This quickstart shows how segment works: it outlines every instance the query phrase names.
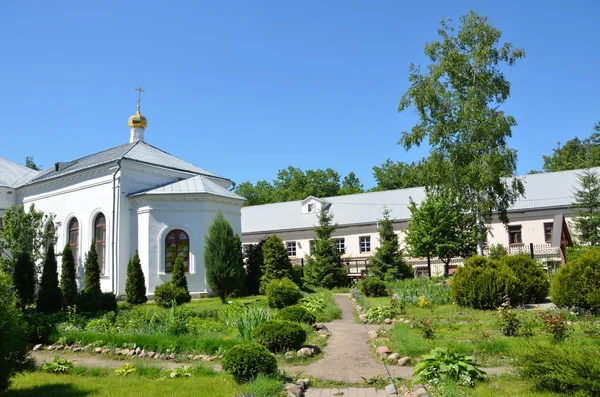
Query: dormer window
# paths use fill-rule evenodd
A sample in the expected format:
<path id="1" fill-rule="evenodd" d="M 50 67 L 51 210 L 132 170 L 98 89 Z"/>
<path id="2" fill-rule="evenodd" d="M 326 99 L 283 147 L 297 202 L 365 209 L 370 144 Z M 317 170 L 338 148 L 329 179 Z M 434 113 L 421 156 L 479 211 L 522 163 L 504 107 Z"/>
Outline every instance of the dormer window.
<path id="1" fill-rule="evenodd" d="M 314 210 L 315 204 L 313 203 L 309 203 L 308 206 L 308 212 L 314 212 Z"/>
<path id="2" fill-rule="evenodd" d="M 315 197 L 310 196 L 301 202 L 302 208 L 302 214 L 312 214 L 317 213 L 323 209 L 324 209 L 326 205 L 325 201 Z"/>

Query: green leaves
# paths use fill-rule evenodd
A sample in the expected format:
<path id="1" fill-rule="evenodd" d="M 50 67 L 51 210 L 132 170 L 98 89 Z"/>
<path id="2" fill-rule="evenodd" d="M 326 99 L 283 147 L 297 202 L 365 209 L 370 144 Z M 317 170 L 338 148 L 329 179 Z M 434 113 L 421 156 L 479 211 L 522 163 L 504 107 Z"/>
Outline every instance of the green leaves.
<path id="1" fill-rule="evenodd" d="M 421 360 L 414 368 L 414 383 L 435 383 L 449 380 L 457 382 L 463 385 L 474 386 L 474 381 L 484 377 L 486 373 L 478 368 L 473 358 L 456 352 L 451 348 L 438 348 L 433 349 L 429 354 L 423 356 Z"/>

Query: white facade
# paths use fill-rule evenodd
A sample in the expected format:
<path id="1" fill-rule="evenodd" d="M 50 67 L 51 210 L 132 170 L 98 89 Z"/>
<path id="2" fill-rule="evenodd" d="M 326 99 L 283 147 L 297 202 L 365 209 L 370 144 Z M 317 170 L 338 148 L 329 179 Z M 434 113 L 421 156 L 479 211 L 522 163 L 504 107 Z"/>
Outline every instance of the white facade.
<path id="1" fill-rule="evenodd" d="M 187 275 L 190 294 L 209 294 L 203 263 L 204 238 L 208 227 L 217 213 L 221 211 L 237 233 L 241 235 L 241 207 L 245 200 L 228 190 L 233 184 L 230 180 L 211 173 L 150 146 L 143 141 L 143 128 L 131 128 L 130 143 L 66 163 L 58 163 L 51 169 L 30 175 L 29 180 L 12 187 L 0 186 L 0 216 L 12 205 L 24 204 L 27 210 L 31 204 L 46 214 L 53 214 L 57 239 L 56 250 L 59 254 L 67 243 L 77 250 L 78 278 L 83 280 L 83 264 L 93 241 L 102 240 L 95 247 L 103 247 L 101 290 L 125 295 L 127 263 L 137 249 L 141 260 L 148 294 L 152 295 L 156 286 L 170 280 L 171 274 L 166 268 L 166 263 L 172 264 L 166 258 L 165 240 L 170 231 L 182 230 L 189 238 L 187 247 L 183 247 L 188 258 L 189 270 Z M 99 237 L 95 222 L 104 216 L 104 237 Z M 76 218 L 79 232 L 70 234 L 70 225 Z M 8 164 L 8 160 L 1 159 L 0 165 Z"/>

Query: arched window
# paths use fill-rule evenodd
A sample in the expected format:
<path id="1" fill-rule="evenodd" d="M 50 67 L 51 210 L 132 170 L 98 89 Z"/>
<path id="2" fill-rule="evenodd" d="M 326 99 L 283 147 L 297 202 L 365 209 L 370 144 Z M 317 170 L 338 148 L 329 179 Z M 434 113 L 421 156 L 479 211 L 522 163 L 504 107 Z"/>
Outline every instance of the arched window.
<path id="1" fill-rule="evenodd" d="M 46 252 L 47 252 L 50 246 L 55 244 L 55 227 L 52 221 L 51 221 L 46 225 L 45 232 L 45 246 L 44 248 Z"/>
<path id="2" fill-rule="evenodd" d="M 79 228 L 79 224 L 77 218 L 73 218 L 69 224 L 69 244 L 71 247 L 73 254 L 73 258 L 77 264 L 78 258 L 78 250 Z"/>
<path id="3" fill-rule="evenodd" d="M 105 216 L 100 212 L 96 217 L 94 224 L 95 226 L 94 233 L 94 237 L 95 247 L 98 254 L 98 262 L 100 269 L 100 274 L 103 275 L 104 274 L 106 259 L 106 220 Z"/>
<path id="4" fill-rule="evenodd" d="M 172 272 L 175 261 L 178 256 L 182 257 L 184 262 L 185 271 L 189 273 L 189 238 L 186 232 L 176 229 L 168 233 L 165 240 L 165 272 L 168 273 Z"/>

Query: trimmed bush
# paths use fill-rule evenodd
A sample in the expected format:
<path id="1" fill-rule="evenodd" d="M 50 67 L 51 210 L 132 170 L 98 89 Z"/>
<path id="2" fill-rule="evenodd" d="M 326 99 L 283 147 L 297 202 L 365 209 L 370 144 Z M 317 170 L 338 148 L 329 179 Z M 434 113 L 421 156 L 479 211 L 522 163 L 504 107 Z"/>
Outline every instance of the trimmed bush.
<path id="1" fill-rule="evenodd" d="M 296 304 L 302 298 L 302 294 L 298 286 L 289 279 L 284 278 L 280 280 L 272 280 L 266 287 L 266 294 L 269 307 L 279 309 Z"/>
<path id="2" fill-rule="evenodd" d="M 10 386 L 10 378 L 23 369 L 27 358 L 27 337 L 26 326 L 23 321 L 21 312 L 18 306 L 18 298 L 15 296 L 11 278 L 7 273 L 0 269 L 0 333 L 2 340 L 0 344 L 0 395 Z"/>
<path id="3" fill-rule="evenodd" d="M 594 249 L 589 249 L 573 261 L 568 262 L 564 267 L 562 267 L 554 277 L 552 283 L 551 295 L 553 303 L 560 307 L 575 307 L 596 312 L 600 311 L 600 250 Z"/>
<path id="4" fill-rule="evenodd" d="M 182 257 L 177 257 L 174 264 L 171 282 L 175 288 L 186 292 L 183 296 L 179 290 L 178 294 L 179 298 L 178 304 L 183 303 L 187 303 L 191 301 L 191 296 L 189 293 L 187 279 L 185 275 L 185 269 L 183 259 Z"/>
<path id="5" fill-rule="evenodd" d="M 501 257 L 501 263 L 507 265 L 513 272 L 517 280 L 518 303 L 542 303 L 548 295 L 550 287 L 548 276 L 544 270 L 530 256 L 523 254 L 518 255 Z"/>
<path id="6" fill-rule="evenodd" d="M 505 264 L 485 258 L 475 256 L 465 261 L 464 266 L 458 268 L 457 272 L 453 275 L 451 282 L 451 294 L 453 299 L 458 305 L 477 309 L 492 310 L 497 308 L 505 301 L 505 297 L 510 297 L 511 303 L 515 304 L 519 302 L 518 287 L 518 281 L 509 267 Z"/>
<path id="7" fill-rule="evenodd" d="M 272 280 L 287 278 L 294 281 L 294 274 L 292 265 L 285 246 L 281 238 L 276 235 L 272 235 L 266 239 L 262 245 L 263 263 L 262 274 L 260 282 L 260 294 L 265 293 L 266 287 Z"/>
<path id="8" fill-rule="evenodd" d="M 127 268 L 126 295 L 126 302 L 132 304 L 142 304 L 147 302 L 145 279 L 137 249 L 134 255 L 129 261 Z"/>
<path id="9" fill-rule="evenodd" d="M 71 246 L 67 243 L 62 253 L 62 261 L 60 283 L 60 287 L 63 294 L 63 301 L 64 307 L 66 307 L 74 304 L 78 296 L 78 292 L 76 278 L 76 267 Z"/>
<path id="10" fill-rule="evenodd" d="M 172 282 L 166 282 L 156 287 L 154 293 L 154 301 L 159 305 L 163 307 L 170 307 L 173 300 L 178 305 L 189 302 L 190 298 L 189 292 L 184 289 L 179 287 L 175 287 Z"/>
<path id="11" fill-rule="evenodd" d="M 47 251 L 38 295 L 36 305 L 36 311 L 49 314 L 59 312 L 62 306 L 62 294 L 59 285 L 57 269 L 57 263 L 54 250 L 54 246 L 50 244 Z"/>
<path id="12" fill-rule="evenodd" d="M 222 366 L 224 370 L 232 375 L 236 381 L 240 383 L 249 381 L 255 378 L 260 374 L 271 375 L 277 372 L 277 361 L 265 347 L 255 343 L 237 345 L 227 351 L 224 355 L 222 361 Z"/>
<path id="13" fill-rule="evenodd" d="M 116 311 L 117 309 L 117 300 L 114 293 L 94 290 L 86 293 L 84 290 L 78 297 L 77 302 L 77 309 L 82 312 L 89 312 Z"/>
<path id="14" fill-rule="evenodd" d="M 84 267 L 84 282 L 83 293 L 91 293 L 95 291 L 97 292 L 101 291 L 100 280 L 100 269 L 98 259 L 98 254 L 96 250 L 95 242 L 92 242 L 90 249 L 88 252 Z"/>
<path id="15" fill-rule="evenodd" d="M 282 308 L 277 314 L 278 320 L 301 322 L 300 323 L 314 324 L 316 320 L 315 315 L 311 313 L 301 305 L 293 305 Z"/>
<path id="16" fill-rule="evenodd" d="M 301 325 L 295 322 L 276 320 L 274 321 L 268 321 L 261 324 L 256 327 L 253 332 L 253 336 L 255 341 L 264 346 L 271 352 L 275 352 L 299 349 L 305 342 L 307 337 L 306 332 Z"/>
<path id="17" fill-rule="evenodd" d="M 368 297 L 382 297 L 388 295 L 387 288 L 385 284 L 381 279 L 374 277 L 368 277 L 361 282 L 360 289 L 363 294 Z"/>

